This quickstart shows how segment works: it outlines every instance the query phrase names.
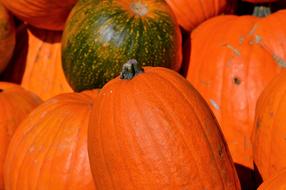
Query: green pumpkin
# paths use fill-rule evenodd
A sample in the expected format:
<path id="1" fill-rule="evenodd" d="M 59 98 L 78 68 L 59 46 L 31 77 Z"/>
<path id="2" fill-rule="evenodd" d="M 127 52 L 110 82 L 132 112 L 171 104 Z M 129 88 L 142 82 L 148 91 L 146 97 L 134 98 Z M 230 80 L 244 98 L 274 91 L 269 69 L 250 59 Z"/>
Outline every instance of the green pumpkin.
<path id="1" fill-rule="evenodd" d="M 73 9 L 67 21 L 63 36 L 62 45 L 62 62 L 65 75 L 72 88 L 76 91 L 81 91 L 87 89 L 100 88 L 108 81 L 119 75 L 122 65 L 130 59 L 136 59 L 142 66 L 160 66 L 170 68 L 178 71 L 181 65 L 181 34 L 177 23 L 171 10 L 164 0 L 81 0 Z"/>

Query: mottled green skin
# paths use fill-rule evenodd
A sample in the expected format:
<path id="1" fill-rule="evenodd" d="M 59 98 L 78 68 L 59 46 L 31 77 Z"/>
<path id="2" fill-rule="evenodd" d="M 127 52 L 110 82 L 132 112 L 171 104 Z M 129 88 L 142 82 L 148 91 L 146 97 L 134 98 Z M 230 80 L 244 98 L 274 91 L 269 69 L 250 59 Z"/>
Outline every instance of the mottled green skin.
<path id="1" fill-rule="evenodd" d="M 145 18 L 138 16 L 133 16 L 121 7 L 116 5 L 110 1 L 85 0 L 79 2 L 72 12 L 67 22 L 63 37 L 62 52 L 63 69 L 67 79 L 72 88 L 76 91 L 81 91 L 86 89 L 101 88 L 106 82 L 119 75 L 123 64 L 130 59 L 136 59 L 140 65 L 159 66 L 172 68 L 177 63 L 181 61 L 179 50 L 181 44 L 179 31 L 172 15 L 168 12 L 154 11 L 150 17 L 146 13 Z M 167 6 L 165 2 L 160 0 L 161 6 Z"/>

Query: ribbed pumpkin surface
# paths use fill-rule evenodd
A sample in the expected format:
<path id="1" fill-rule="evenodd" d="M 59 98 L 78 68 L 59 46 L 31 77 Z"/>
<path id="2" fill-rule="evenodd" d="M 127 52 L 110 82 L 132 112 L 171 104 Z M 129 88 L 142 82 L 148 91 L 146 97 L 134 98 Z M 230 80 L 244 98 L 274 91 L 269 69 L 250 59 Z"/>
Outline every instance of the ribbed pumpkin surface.
<path id="1" fill-rule="evenodd" d="M 70 11 L 74 5 L 78 0 L 1 0 L 4 5 L 15 15 L 21 19 L 37 27 L 45 29 L 56 30 L 63 30 L 66 19 Z"/>
<path id="2" fill-rule="evenodd" d="M 256 114 L 255 127 L 253 131 L 253 139 L 254 161 L 261 175 L 264 180 L 268 180 L 272 176 L 276 174 L 281 170 L 286 167 L 286 144 L 285 140 L 286 132 L 285 125 L 286 119 L 285 115 L 286 111 L 286 72 L 284 71 L 272 81 L 263 92 L 259 98 L 257 103 Z"/>
<path id="3" fill-rule="evenodd" d="M 259 186 L 258 190 L 285 190 L 286 188 L 286 171 L 285 169 L 283 170 L 271 178 L 262 183 L 263 184 Z"/>
<path id="4" fill-rule="evenodd" d="M 144 190 L 173 189 L 226 189 L 230 190 L 239 189 L 239 184 L 229 152 L 217 123 L 206 104 L 196 90 L 184 79 L 178 74 L 168 69 L 156 67 L 145 67 L 145 72 L 136 76 L 130 80 L 122 80 L 118 78 L 112 80 L 103 87 L 95 101 L 96 105 L 93 109 L 89 126 L 88 139 L 89 154 L 93 176 L 97 189 L 103 190 L 136 189 Z"/>
<path id="5" fill-rule="evenodd" d="M 42 102 L 39 98 L 30 92 L 25 90 L 19 86 L 11 83 L 0 82 L 0 106 L 1 104 L 0 113 L 0 190 L 4 190 L 3 171 L 3 166 L 7 151 L 8 146 L 11 138 L 19 124 L 32 110 Z"/>
<path id="6" fill-rule="evenodd" d="M 174 12 L 178 21 L 178 22 L 185 30 L 190 31 L 206 20 L 210 18 L 218 15 L 222 13 L 225 9 L 227 5 L 227 1 L 225 0 L 166 0 L 166 1 L 170 6 Z"/>
<path id="7" fill-rule="evenodd" d="M 28 31 L 29 43 L 25 69 L 22 79 L 21 85 L 26 88 L 34 92 L 38 95 L 45 100 L 50 98 L 61 93 L 72 92 L 72 90 L 68 84 L 65 78 L 62 67 L 61 56 L 61 39 L 62 35 L 61 32 L 57 32 L 37 29 L 35 28 L 30 28 Z"/>
<path id="8" fill-rule="evenodd" d="M 92 105 L 92 96 L 96 97 L 96 91 L 91 95 L 70 93 L 57 96 L 44 103 L 32 112 L 21 124 L 12 139 L 9 147 L 5 165 L 5 189 L 8 190 L 95 190 L 90 171 L 87 149 L 87 127 Z"/>
<path id="9" fill-rule="evenodd" d="M 255 106 L 259 95 L 272 78 L 280 72 L 286 65 L 286 54 L 285 50 L 286 46 L 286 30 L 281 27 L 282 22 L 286 24 L 286 11 L 282 11 L 262 19 L 250 16 L 244 16 L 240 17 L 234 16 L 221 16 L 207 21 L 194 31 L 191 37 L 191 52 L 190 63 L 187 78 L 203 96 L 208 103 L 222 127 L 223 132 L 229 145 L 230 151 L 235 162 L 249 168 L 253 168 L 252 146 L 250 138 L 254 123 Z M 208 33 L 212 31 L 212 36 Z"/>
<path id="10" fill-rule="evenodd" d="M 69 17 L 63 36 L 63 68 L 68 81 L 72 88 L 76 91 L 93 88 L 101 88 L 105 83 L 118 75 L 122 66 L 127 60 L 135 58 L 143 65 L 168 67 L 178 71 L 181 65 L 182 58 L 181 45 L 181 36 L 178 25 L 172 12 L 168 5 L 162 0 L 104 0 L 102 1 L 92 0 L 80 1 L 73 10 Z"/>

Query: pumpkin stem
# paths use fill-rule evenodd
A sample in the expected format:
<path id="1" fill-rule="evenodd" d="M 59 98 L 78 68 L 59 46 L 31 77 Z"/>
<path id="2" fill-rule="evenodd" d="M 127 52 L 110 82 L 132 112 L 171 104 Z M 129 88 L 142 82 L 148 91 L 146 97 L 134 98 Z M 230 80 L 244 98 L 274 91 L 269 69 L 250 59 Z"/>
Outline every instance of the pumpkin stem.
<path id="1" fill-rule="evenodd" d="M 120 74 L 120 78 L 126 80 L 130 80 L 135 76 L 143 72 L 143 68 L 140 67 L 138 63 L 135 59 L 130 59 L 132 60 L 128 60 L 128 62 L 124 64 L 123 65 L 122 70 Z"/>
<path id="2" fill-rule="evenodd" d="M 263 5 L 259 6 L 256 6 L 254 7 L 253 16 L 260 17 L 265 17 L 271 14 L 271 8 L 266 6 L 262 6 Z"/>

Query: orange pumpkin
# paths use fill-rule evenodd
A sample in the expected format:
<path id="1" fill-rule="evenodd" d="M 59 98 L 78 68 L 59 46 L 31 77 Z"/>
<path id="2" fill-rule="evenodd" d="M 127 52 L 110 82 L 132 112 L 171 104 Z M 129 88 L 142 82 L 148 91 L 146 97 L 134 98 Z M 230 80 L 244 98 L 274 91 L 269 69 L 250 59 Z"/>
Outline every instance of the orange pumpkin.
<path id="1" fill-rule="evenodd" d="M 14 64 L 9 68 L 7 69 L 7 73 L 4 74 L 7 75 L 5 80 L 14 82 L 18 82 L 25 88 L 39 95 L 42 99 L 46 100 L 52 97 L 61 93 L 72 92 L 72 90 L 68 84 L 65 78 L 62 67 L 61 56 L 61 39 L 62 33 L 53 31 L 43 30 L 31 27 L 28 27 L 28 32 L 26 31 L 26 27 L 22 25 L 22 30 L 20 34 L 19 39 L 27 43 L 27 52 L 24 45 L 20 44 L 19 53 L 14 60 Z M 28 37 L 27 41 L 22 40 L 26 37 Z"/>
<path id="2" fill-rule="evenodd" d="M 225 9 L 227 4 L 227 0 L 166 0 L 166 1 L 172 9 L 176 16 L 179 24 L 187 31 L 191 31 L 192 30 L 204 21 L 210 18 L 218 15 L 222 13 Z"/>
<path id="3" fill-rule="evenodd" d="M 89 125 L 88 138 L 88 148 L 92 172 L 97 189 L 104 190 L 131 189 L 226 189 L 231 190 L 240 189 L 238 179 L 226 144 L 216 121 L 206 104 L 197 91 L 179 74 L 169 69 L 158 67 L 144 67 L 144 72 L 138 68 L 135 60 L 130 60 L 124 67 L 121 77 L 116 78 L 107 83 L 100 91 L 94 102 L 97 106 L 93 108 Z"/>
<path id="4" fill-rule="evenodd" d="M 285 139 L 286 133 L 285 125 L 286 119 L 285 115 L 286 111 L 286 71 L 283 71 L 279 76 L 275 77 L 263 92 L 259 98 L 257 105 L 256 112 L 255 127 L 253 131 L 253 139 L 254 161 L 260 174 L 264 180 L 268 180 L 272 176 L 276 174 L 281 170 L 286 167 L 286 143 Z"/>
<path id="5" fill-rule="evenodd" d="M 259 95 L 272 78 L 280 72 L 286 65 L 286 29 L 280 26 L 286 23 L 286 11 L 281 11 L 264 18 L 260 18 L 252 16 L 221 16 L 210 20 L 204 23 L 191 34 L 191 51 L 190 62 L 187 74 L 187 78 L 202 95 L 213 111 L 221 126 L 233 158 L 236 163 L 250 172 L 253 167 L 253 156 L 251 140 L 251 134 L 254 124 L 255 106 Z M 248 176 L 243 173 L 240 177 L 244 178 Z"/>
<path id="6" fill-rule="evenodd" d="M 13 52 L 15 45 L 15 39 L 16 35 L 15 32 L 15 28 L 12 16 L 9 14 L 5 7 L 0 3 L 0 23 L 1 21 L 0 28 L 0 72 L 2 72 L 4 70 L 8 63 L 13 53 Z"/>
<path id="7" fill-rule="evenodd" d="M 19 124 L 32 110 L 42 102 L 37 96 L 15 84 L 3 82 L 0 82 L 0 103 L 1 107 L 0 112 L 0 190 L 4 190 L 3 171 L 3 166 L 6 155 L 7 149 L 11 138 Z"/>
<path id="8" fill-rule="evenodd" d="M 63 30 L 65 22 L 70 11 L 74 5 L 78 1 L 76 0 L 21 0 L 1 0 L 4 5 L 15 15 L 22 20 L 27 22 L 30 24 L 40 28 L 52 30 Z"/>
<path id="9" fill-rule="evenodd" d="M 271 178 L 267 180 L 259 186 L 258 190 L 285 190 L 286 188 L 286 171 L 285 169 L 283 170 Z"/>
<path id="10" fill-rule="evenodd" d="M 26 189 L 33 190 L 95 190 L 90 169 L 87 150 L 87 130 L 89 117 L 92 106 L 92 99 L 97 96 L 97 91 L 82 93 L 83 94 L 73 93 L 61 94 L 45 102 L 31 113 L 19 126 L 12 139 L 9 147 L 5 164 L 5 190 L 22 190 Z"/>

